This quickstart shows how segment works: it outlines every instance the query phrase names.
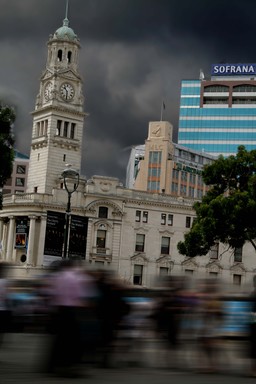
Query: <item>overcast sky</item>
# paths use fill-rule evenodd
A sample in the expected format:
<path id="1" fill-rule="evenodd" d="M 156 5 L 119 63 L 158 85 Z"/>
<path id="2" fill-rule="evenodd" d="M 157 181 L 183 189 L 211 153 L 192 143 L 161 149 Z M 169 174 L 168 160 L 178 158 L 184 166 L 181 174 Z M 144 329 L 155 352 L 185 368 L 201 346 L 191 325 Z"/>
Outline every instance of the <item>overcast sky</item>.
<path id="1" fill-rule="evenodd" d="M 94 175 L 114 176 L 124 181 L 130 146 L 144 143 L 147 135 L 149 121 L 160 120 L 161 102 L 163 98 L 166 106 L 164 118 L 174 124 L 175 142 L 177 137 L 180 89 L 181 79 L 198 79 L 201 67 L 207 76 L 213 63 L 256 63 L 256 25 L 255 21 L 256 7 L 256 0 L 73 0 L 69 0 L 69 14 L 70 26 L 78 36 L 81 42 L 80 63 L 79 68 L 84 82 L 85 110 L 89 115 L 85 122 L 81 173 L 88 178 Z M 39 80 L 46 63 L 47 48 L 46 44 L 50 35 L 61 25 L 65 15 L 66 0 L 1 0 L 0 27 L 0 100 L 15 105 L 17 112 L 17 119 L 15 124 L 16 148 L 29 155 L 32 124 L 30 112 L 34 110 L 36 96 L 39 89 Z"/>

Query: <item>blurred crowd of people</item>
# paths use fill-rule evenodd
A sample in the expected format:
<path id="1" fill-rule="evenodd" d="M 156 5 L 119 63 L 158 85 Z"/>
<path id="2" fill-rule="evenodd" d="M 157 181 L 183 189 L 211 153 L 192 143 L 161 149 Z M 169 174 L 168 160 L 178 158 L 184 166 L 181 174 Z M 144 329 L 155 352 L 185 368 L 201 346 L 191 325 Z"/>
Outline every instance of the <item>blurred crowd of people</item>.
<path id="1" fill-rule="evenodd" d="M 134 289 L 120 281 L 114 274 L 105 270 L 89 270 L 79 265 L 77 261 L 64 260 L 54 265 L 48 273 L 36 280 L 33 289 L 33 306 L 29 307 L 31 317 L 28 324 L 38 332 L 45 333 L 49 340 L 40 364 L 40 370 L 46 374 L 73 377 L 79 377 L 85 366 L 95 366 L 104 368 L 115 367 L 117 362 L 126 366 L 143 364 L 143 355 L 147 354 L 147 346 L 152 345 L 157 349 L 157 359 L 161 366 L 172 369 L 191 369 L 206 373 L 218 372 L 227 362 L 223 352 L 228 335 L 224 326 L 227 315 L 219 283 L 216 279 L 201 280 L 192 288 L 184 277 L 171 277 L 159 288 L 146 295 L 141 292 L 134 295 Z M 256 375 L 256 290 L 246 299 L 249 304 L 243 315 L 244 328 L 243 333 L 234 335 L 242 339 L 246 346 L 244 353 L 251 363 L 249 369 L 252 376 Z M 5 264 L 0 264 L 0 343 L 5 332 L 10 331 L 13 318 L 13 308 L 10 304 L 10 282 L 6 276 Z M 241 322 L 243 317 L 236 317 Z"/>

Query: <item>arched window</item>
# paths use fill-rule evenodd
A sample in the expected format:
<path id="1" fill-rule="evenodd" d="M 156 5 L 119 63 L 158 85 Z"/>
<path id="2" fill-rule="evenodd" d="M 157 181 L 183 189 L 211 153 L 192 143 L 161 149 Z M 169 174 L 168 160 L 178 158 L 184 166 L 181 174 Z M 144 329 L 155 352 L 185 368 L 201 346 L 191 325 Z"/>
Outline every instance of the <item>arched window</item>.
<path id="1" fill-rule="evenodd" d="M 62 61 L 62 50 L 60 50 L 62 49 L 58 50 L 58 61 Z"/>
<path id="2" fill-rule="evenodd" d="M 210 86 L 205 86 L 204 91 L 205 92 L 229 92 L 229 87 L 224 85 L 208 85 Z"/>
<path id="3" fill-rule="evenodd" d="M 242 84 L 238 85 L 233 87 L 233 92 L 256 92 L 256 85 Z"/>
<path id="4" fill-rule="evenodd" d="M 68 63 L 72 62 L 71 61 L 72 53 L 71 51 L 68 51 L 68 57 L 67 55 Z"/>

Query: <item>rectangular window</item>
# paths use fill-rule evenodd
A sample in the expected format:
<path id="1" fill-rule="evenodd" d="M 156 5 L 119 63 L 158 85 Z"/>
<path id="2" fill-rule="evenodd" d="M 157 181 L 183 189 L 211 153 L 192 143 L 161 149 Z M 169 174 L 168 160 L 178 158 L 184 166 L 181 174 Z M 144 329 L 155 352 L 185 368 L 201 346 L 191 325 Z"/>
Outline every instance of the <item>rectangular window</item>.
<path id="1" fill-rule="evenodd" d="M 162 152 L 160 151 L 150 151 L 149 154 L 149 164 L 160 164 L 161 162 Z"/>
<path id="2" fill-rule="evenodd" d="M 173 169 L 172 172 L 172 178 L 176 180 L 180 179 L 179 178 L 179 170 L 175 169 Z"/>
<path id="3" fill-rule="evenodd" d="M 217 279 L 218 277 L 218 272 L 209 272 L 209 276 L 212 278 L 213 278 Z"/>
<path id="4" fill-rule="evenodd" d="M 189 197 L 193 198 L 194 196 L 194 188 L 190 186 L 189 189 Z"/>
<path id="5" fill-rule="evenodd" d="M 187 172 L 183 171 L 181 171 L 181 180 L 183 181 L 187 181 Z"/>
<path id="6" fill-rule="evenodd" d="M 160 182 L 158 181 L 148 181 L 148 183 L 147 190 L 153 192 L 159 192 L 160 188 Z"/>
<path id="7" fill-rule="evenodd" d="M 143 266 L 141 265 L 136 265 L 135 263 L 134 267 L 133 284 L 136 285 L 142 285 L 143 271 Z"/>
<path id="8" fill-rule="evenodd" d="M 138 252 L 144 252 L 145 242 L 145 235 L 143 234 L 137 234 L 136 236 L 136 240 L 135 251 Z"/>
<path id="9" fill-rule="evenodd" d="M 16 178 L 15 186 L 16 185 L 17 186 L 24 187 L 25 185 L 25 178 Z"/>
<path id="10" fill-rule="evenodd" d="M 170 237 L 162 237 L 161 242 L 161 254 L 169 255 L 170 247 Z"/>
<path id="11" fill-rule="evenodd" d="M 168 222 L 166 223 L 170 226 L 173 226 L 173 214 L 168 214 Z"/>
<path id="12" fill-rule="evenodd" d="M 70 138 L 73 139 L 75 138 L 75 130 L 76 124 L 75 123 L 71 123 Z"/>
<path id="13" fill-rule="evenodd" d="M 37 122 L 36 125 L 36 136 L 39 136 L 40 134 L 40 122 Z"/>
<path id="14" fill-rule="evenodd" d="M 186 220 L 186 228 L 190 228 L 191 226 L 191 217 L 188 217 L 187 215 Z"/>
<path id="15" fill-rule="evenodd" d="M 26 166 L 24 165 L 17 165 L 16 172 L 16 173 L 21 174 L 25 174 L 26 172 Z"/>
<path id="16" fill-rule="evenodd" d="M 159 167 L 155 167 L 153 168 L 149 168 L 149 178 L 155 177 L 153 178 L 159 178 L 161 174 L 161 168 Z"/>
<path id="17" fill-rule="evenodd" d="M 201 175 L 198 175 L 198 186 L 203 186 L 203 180 Z"/>
<path id="18" fill-rule="evenodd" d="M 180 185 L 180 193 L 181 195 L 186 196 L 187 190 L 187 186 L 185 185 Z"/>
<path id="19" fill-rule="evenodd" d="M 68 130 L 69 122 L 65 121 L 64 123 L 63 136 L 63 137 L 67 137 L 68 135 Z"/>
<path id="20" fill-rule="evenodd" d="M 135 220 L 136 222 L 140 222 L 141 220 L 141 211 L 137 210 L 136 211 L 136 215 Z"/>
<path id="21" fill-rule="evenodd" d="M 234 262 L 242 262 L 242 247 L 238 248 L 235 248 L 234 253 Z"/>
<path id="22" fill-rule="evenodd" d="M 96 244 L 97 248 L 106 248 L 106 231 L 104 230 L 99 230 L 97 231 L 97 235 Z"/>
<path id="23" fill-rule="evenodd" d="M 167 276 L 169 272 L 169 268 L 165 267 L 160 267 L 159 270 L 159 275 L 162 276 Z"/>
<path id="24" fill-rule="evenodd" d="M 57 120 L 56 135 L 59 136 L 61 135 L 61 130 L 62 120 Z"/>
<path id="25" fill-rule="evenodd" d="M 219 253 L 219 243 L 216 243 L 215 245 L 211 247 L 210 252 L 210 258 L 213 259 L 218 259 Z"/>
<path id="26" fill-rule="evenodd" d="M 233 274 L 233 284 L 235 285 L 239 285 L 240 287 L 241 283 L 241 275 L 237 274 Z"/>
<path id="27" fill-rule="evenodd" d="M 147 211 L 143 211 L 143 222 L 146 223 L 148 222 L 148 212 Z"/>
<path id="28" fill-rule="evenodd" d="M 108 208 L 103 206 L 101 206 L 100 208 L 99 206 L 99 210 L 98 217 L 101 218 L 108 218 Z"/>
<path id="29" fill-rule="evenodd" d="M 166 225 L 166 214 L 162 213 L 161 216 L 161 225 Z"/>
<path id="30" fill-rule="evenodd" d="M 185 269 L 185 274 L 188 275 L 192 275 L 194 271 L 194 270 L 189 269 Z"/>
<path id="31" fill-rule="evenodd" d="M 191 184 L 195 184 L 196 176 L 195 174 L 190 173 L 189 180 Z"/>
<path id="32" fill-rule="evenodd" d="M 172 193 L 173 193 L 177 194 L 178 192 L 178 183 L 174 183 L 173 181 L 171 188 L 172 188 Z"/>

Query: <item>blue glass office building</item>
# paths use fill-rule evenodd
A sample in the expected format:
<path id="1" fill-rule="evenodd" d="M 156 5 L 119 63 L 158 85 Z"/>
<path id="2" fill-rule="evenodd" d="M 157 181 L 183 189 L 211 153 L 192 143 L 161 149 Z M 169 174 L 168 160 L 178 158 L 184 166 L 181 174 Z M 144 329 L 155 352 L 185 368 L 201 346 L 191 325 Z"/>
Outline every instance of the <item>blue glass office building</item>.
<path id="1" fill-rule="evenodd" d="M 188 80 L 182 81 L 181 90 L 179 124 L 178 143 L 193 150 L 202 151 L 215 155 L 223 154 L 225 156 L 235 154 L 239 145 L 244 145 L 249 150 L 256 149 L 256 64 L 222 64 L 212 66 L 212 76 L 207 81 L 202 74 L 200 80 Z"/>

